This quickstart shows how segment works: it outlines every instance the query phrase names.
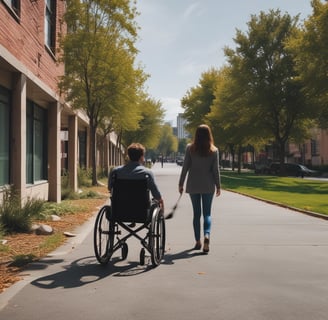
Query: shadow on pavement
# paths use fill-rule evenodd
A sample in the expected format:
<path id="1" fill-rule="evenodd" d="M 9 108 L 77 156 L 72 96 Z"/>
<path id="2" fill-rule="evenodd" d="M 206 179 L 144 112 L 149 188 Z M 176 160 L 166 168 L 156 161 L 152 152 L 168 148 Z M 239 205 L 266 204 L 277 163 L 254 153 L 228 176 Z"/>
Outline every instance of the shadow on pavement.
<path id="1" fill-rule="evenodd" d="M 175 259 L 176 260 L 194 258 L 192 257 L 203 255 L 207 255 L 201 251 L 196 251 L 192 248 L 193 249 L 189 249 L 173 254 L 167 253 L 164 255 L 164 259 L 162 262 L 162 264 L 174 264 Z"/>
<path id="2" fill-rule="evenodd" d="M 152 269 L 148 266 L 141 266 L 136 262 L 122 261 L 120 258 L 114 259 L 106 265 L 101 265 L 96 261 L 94 257 L 86 257 L 75 261 L 70 264 L 71 265 L 64 266 L 62 271 L 35 279 L 31 284 L 40 288 L 47 289 L 52 289 L 61 287 L 64 288 L 74 288 L 83 286 L 90 283 L 98 281 L 109 276 L 131 276 L 143 273 Z"/>

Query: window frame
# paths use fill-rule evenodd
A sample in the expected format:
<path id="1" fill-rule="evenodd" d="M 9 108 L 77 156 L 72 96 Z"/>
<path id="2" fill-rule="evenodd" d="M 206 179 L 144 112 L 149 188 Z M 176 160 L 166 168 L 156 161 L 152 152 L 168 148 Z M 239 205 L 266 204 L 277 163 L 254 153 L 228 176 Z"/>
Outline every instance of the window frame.
<path id="1" fill-rule="evenodd" d="M 2 1 L 6 7 L 8 11 L 12 16 L 18 20 L 20 19 L 20 12 L 21 4 L 21 0 L 2 0 Z"/>
<path id="2" fill-rule="evenodd" d="M 44 22 L 44 39 L 46 48 L 53 54 L 55 54 L 56 46 L 56 9 L 57 5 L 56 4 L 56 0 L 45 0 Z"/>
<path id="3" fill-rule="evenodd" d="M 47 169 L 48 165 L 48 149 L 47 114 L 47 110 L 39 106 L 31 100 L 27 100 L 26 107 L 26 183 L 32 185 L 38 182 L 45 181 L 48 179 L 48 173 Z"/>
<path id="4" fill-rule="evenodd" d="M 7 128 L 6 129 L 4 125 L 1 125 L 0 131 L 2 139 L 6 133 L 7 135 L 7 148 L 6 152 L 7 160 L 7 166 L 4 168 L 7 173 L 7 175 L 3 181 L 2 183 L 0 180 L 0 188 L 4 187 L 6 185 L 10 184 L 11 180 L 11 146 L 10 142 L 11 134 L 11 91 L 1 86 L 0 87 L 0 97 L 1 103 L 3 103 L 5 107 L 7 112 L 6 119 L 4 119 L 6 124 L 7 124 Z M 3 96 L 5 99 L 1 100 Z M 7 132 L 4 131 L 6 130 Z M 2 146 L 3 148 L 3 143 Z"/>

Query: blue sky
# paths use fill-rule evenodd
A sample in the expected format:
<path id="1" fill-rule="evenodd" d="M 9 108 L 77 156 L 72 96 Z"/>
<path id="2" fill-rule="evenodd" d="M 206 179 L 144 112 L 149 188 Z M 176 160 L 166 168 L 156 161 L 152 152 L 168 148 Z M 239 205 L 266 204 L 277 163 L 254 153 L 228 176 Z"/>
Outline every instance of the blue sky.
<path id="1" fill-rule="evenodd" d="M 138 58 L 146 73 L 150 75 L 145 87 L 151 97 L 162 102 L 162 106 L 166 111 L 165 120 L 171 122 L 172 125 L 176 125 L 176 118 L 178 113 L 183 111 L 180 106 L 180 101 L 189 89 L 197 85 L 202 73 L 213 67 L 220 68 L 225 62 L 223 47 L 228 46 L 235 49 L 233 39 L 236 34 L 236 29 L 247 31 L 247 23 L 250 19 L 251 14 L 257 14 L 261 11 L 266 12 L 271 9 L 278 9 L 283 13 L 287 12 L 292 16 L 299 14 L 301 22 L 312 13 L 311 0 L 137 0 L 137 8 L 140 14 L 137 20 L 140 28 L 137 46 L 140 52 Z"/>

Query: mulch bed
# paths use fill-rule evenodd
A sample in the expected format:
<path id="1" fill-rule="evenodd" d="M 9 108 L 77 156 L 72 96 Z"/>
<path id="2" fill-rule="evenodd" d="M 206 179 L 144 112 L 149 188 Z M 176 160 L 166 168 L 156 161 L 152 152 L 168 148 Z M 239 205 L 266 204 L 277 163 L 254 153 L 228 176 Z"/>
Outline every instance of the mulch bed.
<path id="1" fill-rule="evenodd" d="M 33 233 L 29 234 L 22 234 L 9 235 L 4 237 L 8 242 L 4 245 L 9 249 L 5 251 L 0 251 L 0 293 L 4 291 L 12 285 L 21 279 L 19 273 L 24 270 L 24 266 L 12 266 L 13 259 L 20 255 L 28 257 L 29 255 L 33 255 L 33 260 L 37 260 L 47 255 L 51 250 L 44 249 L 42 245 L 48 236 L 42 235 L 37 235 Z M 63 232 L 70 232 L 74 233 L 74 229 L 85 222 L 93 216 L 105 202 L 105 197 L 100 199 L 86 199 L 74 200 L 74 204 L 81 205 L 83 211 L 72 214 L 68 214 L 61 217 L 61 220 L 57 221 L 46 221 L 45 224 L 49 225 L 53 228 L 54 232 L 62 235 L 62 240 L 60 244 L 64 243 L 66 238 Z M 98 187 L 98 192 L 106 196 L 106 191 L 104 187 L 101 191 Z"/>

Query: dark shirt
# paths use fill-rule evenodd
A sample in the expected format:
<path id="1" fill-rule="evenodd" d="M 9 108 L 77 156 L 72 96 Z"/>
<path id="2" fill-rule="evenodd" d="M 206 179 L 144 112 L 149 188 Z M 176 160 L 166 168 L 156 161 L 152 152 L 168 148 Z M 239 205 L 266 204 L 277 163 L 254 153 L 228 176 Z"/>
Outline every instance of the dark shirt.
<path id="1" fill-rule="evenodd" d="M 109 176 L 108 183 L 108 188 L 110 192 L 113 186 L 113 180 L 114 176 L 120 179 L 143 179 L 147 176 L 149 190 L 150 190 L 152 195 L 156 200 L 160 200 L 162 197 L 160 192 L 155 182 L 153 172 L 149 169 L 137 162 L 132 161 L 125 165 L 117 167 L 112 170 Z"/>

